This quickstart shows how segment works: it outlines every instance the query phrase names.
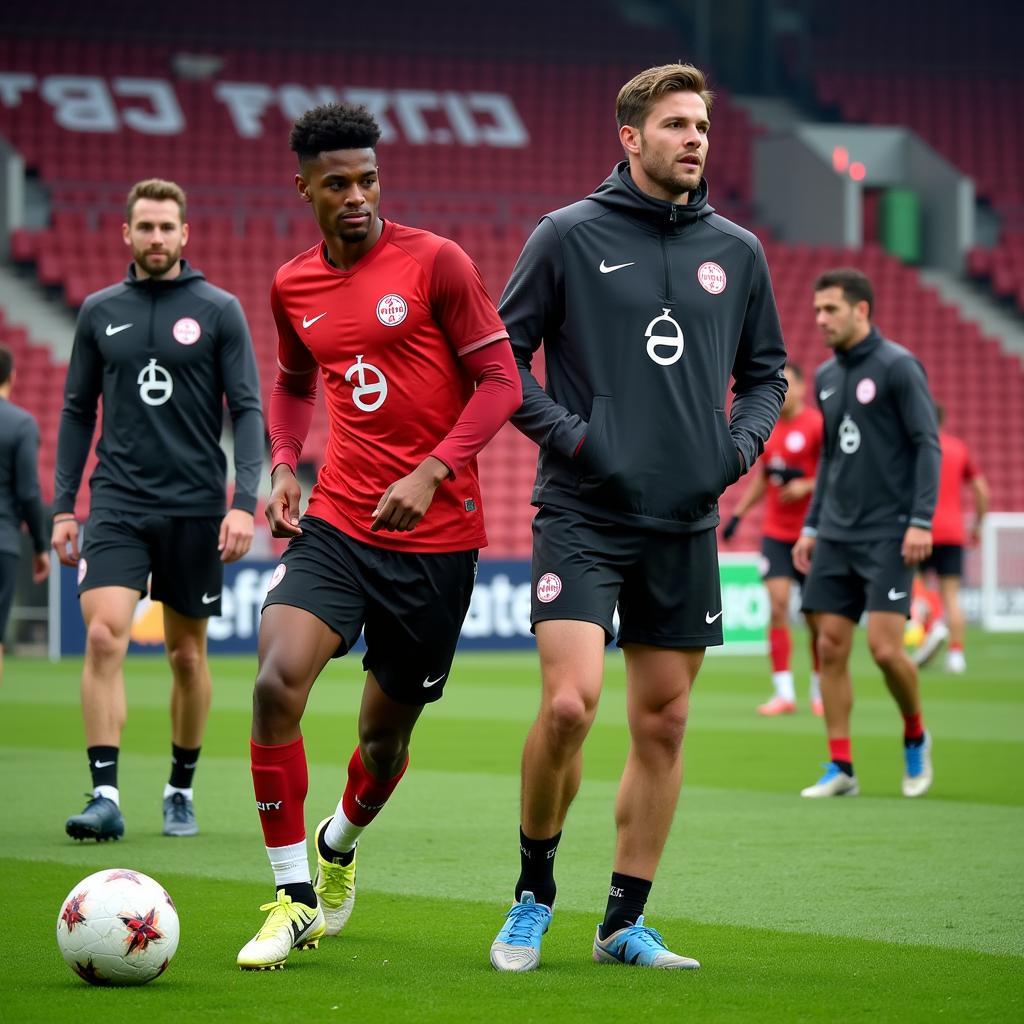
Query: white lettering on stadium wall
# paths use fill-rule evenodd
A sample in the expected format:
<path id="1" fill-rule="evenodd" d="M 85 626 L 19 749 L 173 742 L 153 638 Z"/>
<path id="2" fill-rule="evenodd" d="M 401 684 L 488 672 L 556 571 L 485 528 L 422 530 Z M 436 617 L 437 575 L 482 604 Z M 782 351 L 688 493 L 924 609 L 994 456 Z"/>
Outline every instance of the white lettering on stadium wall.
<path id="1" fill-rule="evenodd" d="M 259 139 L 268 129 L 264 117 L 273 111 L 289 122 L 316 105 L 337 101 L 365 104 L 380 123 L 383 143 L 403 141 L 413 145 L 448 145 L 523 148 L 530 139 L 511 97 L 503 93 L 414 89 L 386 89 L 357 86 L 338 88 L 325 85 L 308 86 L 294 83 L 272 86 L 265 83 L 220 81 L 213 85 L 212 98 L 224 107 L 238 136 Z M 27 94 L 36 92 L 52 109 L 55 123 L 68 131 L 84 133 L 116 133 L 126 129 L 149 135 L 178 135 L 186 130 L 186 120 L 172 82 L 157 78 L 74 75 L 37 76 L 26 72 L 0 72 L 0 107 L 17 108 Z"/>

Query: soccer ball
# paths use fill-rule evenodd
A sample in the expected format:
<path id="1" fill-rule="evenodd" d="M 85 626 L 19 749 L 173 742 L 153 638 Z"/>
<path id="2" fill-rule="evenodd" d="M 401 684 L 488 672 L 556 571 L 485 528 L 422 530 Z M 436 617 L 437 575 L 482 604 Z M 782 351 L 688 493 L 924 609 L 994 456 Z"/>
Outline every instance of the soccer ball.
<path id="1" fill-rule="evenodd" d="M 172 899 L 160 884 L 146 875 L 133 870 L 117 868 L 97 872 L 87 877 L 72 889 L 62 904 L 57 921 L 57 943 L 68 966 L 89 984 L 123 986 L 145 984 L 164 972 L 175 953 L 179 939 L 179 921 Z"/>

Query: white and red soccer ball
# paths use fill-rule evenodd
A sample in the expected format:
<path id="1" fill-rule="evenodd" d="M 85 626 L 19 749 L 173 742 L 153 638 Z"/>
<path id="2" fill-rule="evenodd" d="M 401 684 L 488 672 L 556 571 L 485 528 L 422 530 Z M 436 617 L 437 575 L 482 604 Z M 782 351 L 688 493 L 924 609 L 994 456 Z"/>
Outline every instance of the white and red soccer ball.
<path id="1" fill-rule="evenodd" d="M 172 899 L 160 884 L 145 874 L 132 870 L 116 868 L 95 872 L 73 887 L 62 904 L 57 921 L 57 943 L 69 968 L 92 985 L 128 986 L 145 984 L 163 973 L 176 951 L 179 938 L 179 921 Z"/>

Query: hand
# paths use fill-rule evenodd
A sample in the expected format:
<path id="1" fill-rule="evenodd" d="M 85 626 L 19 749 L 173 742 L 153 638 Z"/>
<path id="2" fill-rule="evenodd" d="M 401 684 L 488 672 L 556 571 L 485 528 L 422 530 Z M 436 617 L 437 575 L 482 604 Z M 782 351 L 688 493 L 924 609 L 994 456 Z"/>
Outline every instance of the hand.
<path id="1" fill-rule="evenodd" d="M 812 558 L 816 542 L 816 537 L 803 535 L 799 538 L 792 549 L 792 556 L 795 569 L 805 575 L 810 572 Z"/>
<path id="2" fill-rule="evenodd" d="M 727 542 L 731 540 L 733 536 L 736 532 L 741 522 L 741 516 L 737 515 L 733 515 L 727 523 L 722 532 L 722 539 Z"/>
<path id="3" fill-rule="evenodd" d="M 299 527 L 299 504 L 301 497 L 301 488 L 290 467 L 280 464 L 272 471 L 272 492 L 266 508 L 266 514 L 272 534 L 275 538 L 289 538 L 300 535 L 302 531 Z"/>
<path id="4" fill-rule="evenodd" d="M 56 553 L 61 564 L 70 567 L 76 567 L 81 556 L 78 546 L 78 539 L 79 529 L 77 521 L 73 518 L 64 518 L 54 522 L 52 531 L 51 544 Z"/>
<path id="5" fill-rule="evenodd" d="M 38 584 L 44 582 L 49 575 L 50 569 L 50 556 L 46 551 L 33 554 L 32 569 L 32 578 L 34 583 Z"/>
<path id="6" fill-rule="evenodd" d="M 250 550 L 254 533 L 254 519 L 252 514 L 240 509 L 230 509 L 221 524 L 218 548 L 222 562 L 229 563 L 241 559 Z"/>
<path id="7" fill-rule="evenodd" d="M 930 530 L 912 526 L 906 530 L 901 549 L 901 553 L 905 564 L 909 566 L 916 565 L 928 558 L 933 550 L 932 534 Z"/>
<path id="8" fill-rule="evenodd" d="M 968 546 L 972 547 L 977 547 L 981 542 L 981 522 L 976 522 L 971 529 L 968 538 Z"/>
<path id="9" fill-rule="evenodd" d="M 781 503 L 788 504 L 798 502 L 813 492 L 814 484 L 814 480 L 806 478 L 797 478 L 791 480 L 782 487 L 779 492 L 779 499 Z"/>
<path id="10" fill-rule="evenodd" d="M 378 532 L 382 530 L 404 532 L 412 531 L 423 518 L 431 503 L 436 489 L 449 474 L 448 467 L 434 456 L 428 456 L 414 471 L 389 486 L 382 496 L 375 511 L 371 531 Z"/>

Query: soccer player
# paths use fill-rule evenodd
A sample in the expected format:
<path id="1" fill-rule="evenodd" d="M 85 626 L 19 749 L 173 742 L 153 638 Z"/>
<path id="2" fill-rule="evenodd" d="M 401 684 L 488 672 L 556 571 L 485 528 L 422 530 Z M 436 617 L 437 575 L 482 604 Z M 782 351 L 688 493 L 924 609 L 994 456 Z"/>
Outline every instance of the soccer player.
<path id="1" fill-rule="evenodd" d="M 0 345 L 0 682 L 3 677 L 4 638 L 14 594 L 21 551 L 21 524 L 27 526 L 34 547 L 32 577 L 35 583 L 43 582 L 49 574 L 49 562 L 37 473 L 39 434 L 37 423 L 31 414 L 12 403 L 10 399 L 15 377 L 13 354 L 6 346 Z"/>
<path id="2" fill-rule="evenodd" d="M 908 350 L 884 337 L 872 323 L 874 296 L 869 279 L 855 268 L 842 268 L 823 272 L 813 286 L 816 322 L 834 356 L 816 370 L 815 387 L 824 419 L 824 441 L 813 499 L 800 538 L 792 549 L 795 568 L 809 574 L 803 593 L 803 611 L 817 614 L 822 693 L 830 756 L 826 772 L 815 784 L 802 790 L 804 798 L 856 795 L 858 790 L 851 752 L 850 723 L 853 695 L 849 661 L 855 627 L 866 608 L 868 646 L 904 719 L 904 796 L 917 797 L 926 793 L 932 783 L 931 740 L 923 725 L 917 669 L 903 648 L 903 630 L 909 611 L 914 570 L 932 550 L 932 517 L 938 488 L 940 455 L 935 409 L 922 365 Z"/>
<path id="3" fill-rule="evenodd" d="M 944 421 L 944 408 L 937 404 L 937 415 L 940 428 L 939 438 L 942 456 L 938 499 L 934 516 L 932 554 L 919 566 L 923 576 L 932 571 L 938 579 L 941 602 L 946 622 L 934 617 L 929 621 L 923 642 L 913 656 L 917 664 L 923 667 L 936 653 L 947 636 L 950 642 L 946 658 L 946 670 L 960 675 L 967 670 L 964 652 L 965 620 L 959 601 L 959 592 L 963 569 L 964 546 L 969 542 L 973 547 L 979 543 L 982 523 L 988 507 L 989 493 L 987 482 L 970 455 L 966 443 L 960 438 L 941 429 Z M 974 517 L 969 537 L 965 530 L 962 496 L 963 483 L 970 484 L 974 508 Z"/>
<path id="4" fill-rule="evenodd" d="M 163 795 L 163 833 L 174 837 L 197 834 L 192 784 L 211 700 L 211 682 L 206 654 L 207 618 L 220 613 L 223 565 L 241 558 L 250 548 L 263 454 L 264 432 L 256 364 L 246 321 L 237 299 L 210 284 L 181 257 L 188 240 L 185 194 L 176 183 L 148 178 L 128 192 L 123 238 L 133 257 L 125 280 L 89 296 L 80 310 L 66 382 L 58 442 L 52 545 L 64 565 L 78 567 L 78 589 L 87 634 L 81 693 L 92 792 L 83 811 L 67 819 L 66 832 L 75 839 L 118 839 L 126 829 L 119 805 L 118 766 L 121 731 L 127 718 L 123 667 L 135 608 L 151 577 L 152 599 L 162 602 L 165 644 L 171 671 L 172 768 Z M 74 508 L 97 417 L 97 402 L 102 395 L 103 414 L 82 551 Z M 219 445 L 225 397 L 234 428 L 235 491 L 231 509 L 225 514 L 226 459 Z"/>
<path id="5" fill-rule="evenodd" d="M 803 587 L 805 577 L 792 566 L 792 548 L 799 536 L 814 486 L 822 439 L 822 417 L 817 410 L 805 404 L 806 385 L 801 367 L 790 361 L 785 370 L 788 387 L 780 418 L 767 442 L 760 466 L 723 531 L 723 539 L 727 541 L 735 534 L 743 516 L 762 499 L 767 499 L 762 531 L 763 576 L 770 601 L 769 651 L 772 667 L 773 698 L 757 707 L 759 715 L 770 716 L 795 713 L 796 707 L 795 687 L 790 662 L 792 643 L 789 626 L 790 585 L 794 580 Z M 813 615 L 806 615 L 812 654 L 812 671 L 810 681 L 810 704 L 814 715 L 823 715 Z"/>
<path id="6" fill-rule="evenodd" d="M 478 549 L 486 543 L 475 456 L 521 403 L 521 391 L 506 331 L 471 259 L 451 240 L 382 219 L 376 147 L 381 128 L 364 107 L 331 104 L 312 109 L 295 122 L 289 142 L 298 159 L 297 192 L 310 205 L 324 240 L 280 268 L 270 294 L 279 335 L 279 372 L 271 399 L 272 491 L 267 513 L 275 536 L 292 538 L 272 581 L 261 619 L 251 747 L 253 784 L 276 892 L 263 927 L 236 957 L 242 970 L 282 967 L 292 948 L 315 947 L 322 936 L 339 933 L 354 904 L 356 841 L 386 803 L 408 767 L 410 736 L 425 704 L 441 699 L 472 592 Z M 315 830 L 318 876 L 312 885 L 303 819 L 308 769 L 299 725 L 311 686 L 330 659 L 346 654 L 363 630 L 365 679 L 356 746 L 348 763 L 346 787 L 336 809 Z M 300 490 L 294 472 L 310 422 L 318 373 L 323 375 L 330 429 L 326 453 L 305 514 L 299 519 Z"/>
<path id="7" fill-rule="evenodd" d="M 625 158 L 592 195 L 544 217 L 527 242 L 505 290 L 500 309 L 521 371 L 525 402 L 512 421 L 540 447 L 535 490 L 532 617 L 540 658 L 542 686 L 539 714 L 527 737 L 522 762 L 520 872 L 511 909 L 489 952 L 492 965 L 503 972 L 535 969 L 555 901 L 554 861 L 566 814 L 580 784 L 583 743 L 593 721 L 602 687 L 605 645 L 614 637 L 613 614 L 618 605 L 631 743 L 615 807 L 617 838 L 607 905 L 591 951 L 598 961 L 663 968 L 696 968 L 698 961 L 669 951 L 660 935 L 644 923 L 645 905 L 670 828 L 681 783 L 682 746 L 691 689 L 707 647 L 722 644 L 722 608 L 716 544 L 717 499 L 759 456 L 784 403 L 786 356 L 764 252 L 755 236 L 713 212 L 704 175 L 712 99 L 702 73 L 691 65 L 675 64 L 647 69 L 622 87 L 615 108 Z M 544 344 L 547 390 L 531 375 L 532 358 Z M 735 379 L 731 418 L 724 411 L 729 374 Z"/>

